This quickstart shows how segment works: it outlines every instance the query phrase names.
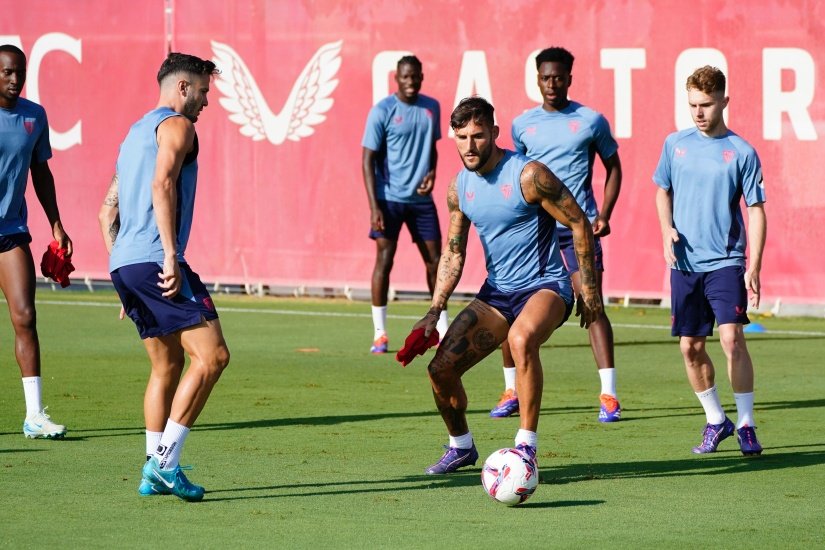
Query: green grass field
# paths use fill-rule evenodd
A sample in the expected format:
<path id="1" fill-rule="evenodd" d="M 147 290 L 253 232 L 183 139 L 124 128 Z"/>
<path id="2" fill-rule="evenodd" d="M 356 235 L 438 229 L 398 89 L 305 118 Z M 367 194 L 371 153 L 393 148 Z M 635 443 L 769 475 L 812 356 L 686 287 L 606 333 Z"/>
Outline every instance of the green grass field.
<path id="1" fill-rule="evenodd" d="M 825 544 L 825 437 L 822 429 L 825 412 L 825 321 L 814 319 L 758 319 L 769 331 L 748 336 L 756 367 L 756 415 L 764 456 L 745 459 L 732 437 L 712 456 L 693 456 L 689 448 L 698 443 L 705 419 L 684 375 L 677 342 L 669 336 L 669 312 L 661 309 L 607 309 L 615 329 L 619 395 L 626 417 L 618 424 L 597 423 L 598 380 L 585 332 L 571 321 L 543 347 L 545 378 L 539 453 L 541 484 L 531 501 L 510 509 L 487 498 L 479 481 L 480 466 L 435 479 L 422 473 L 441 454 L 447 433 L 434 407 L 425 368 L 429 354 L 403 369 L 392 357 L 367 354 L 372 328 L 368 304 L 329 300 L 308 301 L 215 297 L 233 359 L 186 444 L 182 462 L 196 465 L 189 478 L 207 487 L 206 500 L 192 505 L 171 497 L 140 498 L 136 492 L 144 455 L 142 396 L 149 365 L 131 321 L 118 321 L 114 293 L 39 292 L 38 296 L 38 317 L 44 368 L 44 400 L 55 420 L 70 426 L 65 441 L 27 440 L 22 436 L 23 400 L 7 314 L 0 315 L 0 499 L 0 547 L 17 548 L 440 548 L 560 547 L 659 548 L 815 547 Z M 487 415 L 503 387 L 499 356 L 495 353 L 464 376 L 470 400 L 469 419 L 482 459 L 498 448 L 511 446 L 518 419 L 492 420 Z M 427 310 L 424 303 L 391 304 L 391 349 L 395 352 L 412 324 Z M 720 395 L 731 418 L 736 416 L 719 345 L 709 346 L 718 367 Z"/>

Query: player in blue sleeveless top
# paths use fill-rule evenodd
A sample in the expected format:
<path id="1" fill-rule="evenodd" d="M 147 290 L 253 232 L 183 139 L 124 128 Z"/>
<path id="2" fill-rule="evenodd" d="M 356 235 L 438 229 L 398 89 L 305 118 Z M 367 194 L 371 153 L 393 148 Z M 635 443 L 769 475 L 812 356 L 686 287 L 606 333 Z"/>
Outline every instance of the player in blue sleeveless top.
<path id="1" fill-rule="evenodd" d="M 26 408 L 26 415 L 23 425 L 24 436 L 31 438 L 62 438 L 67 431 L 65 426 L 52 422 L 42 405 L 42 384 L 39 340 L 36 325 L 35 292 L 36 283 L 34 262 L 29 244 L 31 240 L 27 223 L 27 209 L 25 194 L 29 172 L 39 201 L 46 215 L 54 238 L 62 248 L 67 248 L 67 257 L 72 255 L 72 243 L 62 226 L 56 198 L 54 179 L 47 161 L 52 156 L 46 112 L 40 105 L 20 97 L 26 78 L 27 61 L 24 52 L 14 45 L 0 45 L 0 190 L 0 287 L 6 299 L 15 335 L 15 354 L 22 378 Z"/>
<path id="2" fill-rule="evenodd" d="M 747 323 L 748 291 L 751 305 L 758 308 L 760 297 L 760 272 L 767 225 L 764 204 L 766 198 L 760 161 L 755 150 L 747 142 L 727 128 L 722 114 L 730 99 L 725 94 L 726 76 L 717 68 L 706 66 L 696 70 L 687 80 L 688 100 L 695 127 L 667 136 L 653 180 L 658 185 L 656 203 L 663 239 L 665 260 L 671 269 L 672 336 L 678 336 L 688 378 L 705 411 L 707 421 L 701 443 L 692 449 L 694 453 L 713 453 L 721 441 L 735 432 L 743 455 L 759 455 L 763 449 L 756 436 L 753 415 L 754 368 L 746 344 L 743 327 Z M 706 350 L 706 338 L 712 334 L 714 321 L 718 324 L 721 346 L 725 355 L 738 415 L 736 425 L 725 415 L 716 389 L 714 366 Z M 748 211 L 747 236 L 740 205 L 743 198 Z M 746 262 L 745 250 L 750 244 L 750 259 Z"/>
<path id="3" fill-rule="evenodd" d="M 610 234 L 610 218 L 620 192 L 622 175 L 617 143 L 611 133 L 609 124 L 603 115 L 568 99 L 568 90 L 572 82 L 573 55 L 564 48 L 552 47 L 541 51 L 536 57 L 537 81 L 544 103 L 513 119 L 512 138 L 516 150 L 546 165 L 570 190 L 592 224 L 595 240 L 596 275 L 599 292 L 602 292 L 603 259 L 600 238 Z M 599 422 L 613 422 L 621 419 L 621 408 L 617 398 L 612 324 L 603 312 L 600 317 L 589 326 L 589 337 L 601 384 Z M 519 403 L 515 385 L 515 366 L 506 342 L 502 347 L 504 364 L 505 390 L 496 407 L 489 413 L 493 417 L 507 417 L 518 411 Z M 557 229 L 563 259 L 570 273 L 575 293 L 579 293 L 580 281 L 579 270 L 570 230 L 558 222 Z M 593 166 L 597 154 L 605 169 L 606 176 L 602 209 L 598 209 L 592 186 Z"/>
<path id="4" fill-rule="evenodd" d="M 121 146 L 115 175 L 99 216 L 105 242 L 110 253 L 110 272 L 125 312 L 134 321 L 149 356 L 152 367 L 144 401 L 147 459 L 143 468 L 139 495 L 173 494 L 188 502 L 203 499 L 204 488 L 189 482 L 179 465 L 180 453 L 191 428 L 204 406 L 212 389 L 230 360 L 217 313 L 208 292 L 198 276 L 191 270 L 184 256 L 192 221 L 197 174 L 198 141 L 194 125 L 202 109 L 206 106 L 211 77 L 217 70 L 212 62 L 185 54 L 171 53 L 162 64 L 157 77 L 160 88 L 159 105 L 132 126 Z M 190 366 L 182 376 L 185 360 L 184 352 L 190 355 Z"/>
<path id="5" fill-rule="evenodd" d="M 494 123 L 493 106 L 479 96 L 462 100 L 453 112 L 450 121 L 459 153 L 465 167 L 448 186 L 450 223 L 447 243 L 442 251 L 431 309 L 413 329 L 424 327 L 426 337 L 435 329 L 439 314 L 459 281 L 464 263 L 470 225 L 475 227 L 484 248 L 488 277 L 475 299 L 455 317 L 428 367 L 428 371 L 436 403 L 449 432 L 449 443 L 443 456 L 425 471 L 429 474 L 445 474 L 475 463 L 479 456 L 466 420 L 467 398 L 461 379 L 462 375 L 507 340 L 519 370 L 516 382 L 522 404 L 519 430 L 515 439 L 516 446 L 535 459 L 537 443 L 537 429 L 544 378 L 538 349 L 569 316 L 574 302 L 571 282 L 561 259 L 555 234 L 556 219 L 571 228 L 581 270 L 582 294 L 577 313 L 586 328 L 600 315 L 602 307 L 595 274 L 592 230 L 586 217 L 567 188 L 542 164 L 517 153 L 499 148 L 495 143 L 499 130 Z"/>
<path id="6" fill-rule="evenodd" d="M 406 225 L 424 261 L 428 288 L 431 294 L 434 287 L 441 243 L 441 232 L 436 208 L 432 198 L 437 161 L 436 141 L 441 138 L 440 123 L 440 104 L 434 99 L 419 92 L 424 78 L 421 61 L 416 56 L 404 56 L 398 62 L 395 77 L 398 90 L 375 105 L 369 113 L 363 138 L 362 172 L 371 213 L 371 237 L 376 242 L 376 257 L 371 283 L 372 312 L 374 327 L 372 353 L 386 353 L 388 349 L 386 322 L 390 275 L 402 225 Z M 443 335 L 449 325 L 446 308 L 439 322 L 439 332 Z"/>

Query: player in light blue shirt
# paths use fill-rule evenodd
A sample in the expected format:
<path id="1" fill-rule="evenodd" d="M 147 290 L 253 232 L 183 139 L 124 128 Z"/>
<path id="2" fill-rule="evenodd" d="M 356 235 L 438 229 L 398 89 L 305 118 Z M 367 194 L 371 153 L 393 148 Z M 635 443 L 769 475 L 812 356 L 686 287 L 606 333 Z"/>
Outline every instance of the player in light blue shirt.
<path id="1" fill-rule="evenodd" d="M 362 142 L 362 171 L 371 213 L 371 230 L 369 236 L 376 242 L 376 256 L 371 283 L 372 312 L 374 327 L 372 353 L 386 353 L 388 349 L 386 326 L 387 307 L 390 276 L 401 227 L 406 225 L 424 261 L 428 288 L 431 294 L 434 287 L 441 243 L 441 232 L 436 208 L 432 199 L 437 161 L 436 141 L 441 138 L 440 123 L 440 107 L 437 100 L 419 93 L 424 78 L 421 61 L 416 56 L 405 56 L 398 61 L 395 79 L 398 88 L 396 92 L 377 103 L 369 112 Z M 445 334 L 448 323 L 446 308 L 439 321 L 439 334 Z"/>
<path id="2" fill-rule="evenodd" d="M 179 464 L 180 455 L 191 428 L 204 407 L 211 392 L 229 361 L 229 353 L 215 307 L 204 285 L 185 260 L 184 253 L 190 230 L 194 205 L 199 148 L 195 124 L 207 102 L 212 75 L 218 72 L 213 62 L 187 54 L 170 53 L 161 65 L 157 77 L 160 90 L 157 106 L 131 127 L 120 148 L 116 172 L 99 214 L 101 228 L 110 259 L 111 277 L 126 314 L 133 320 L 149 357 L 152 368 L 144 399 L 144 416 L 146 424 L 146 458 L 138 491 L 141 496 L 172 494 L 186 501 L 200 501 L 205 489 L 188 481 Z M 184 373 L 185 354 L 190 355 L 190 364 Z"/>
<path id="3" fill-rule="evenodd" d="M 756 436 L 753 415 L 754 370 L 744 336 L 743 325 L 747 323 L 748 290 L 751 294 L 750 305 L 758 307 L 760 299 L 760 275 L 767 223 L 763 204 L 766 199 L 760 161 L 753 147 L 727 128 L 722 114 L 728 103 L 725 75 L 715 67 L 706 66 L 696 70 L 687 80 L 688 100 L 695 128 L 674 133 L 667 137 L 653 179 L 657 185 L 656 204 L 663 237 L 664 258 L 671 270 L 672 335 L 678 336 L 688 378 L 705 412 L 707 422 L 701 443 L 692 450 L 698 454 L 714 452 L 721 441 L 735 432 L 743 455 L 759 455 L 763 450 Z M 713 322 L 717 322 L 738 415 L 737 424 L 729 420 L 722 408 L 715 384 L 715 369 L 706 349 L 706 338 L 712 334 Z M 743 198 L 748 211 L 747 236 L 740 205 Z M 750 245 L 750 259 L 746 261 L 745 250 Z"/>
<path id="4" fill-rule="evenodd" d="M 589 222 L 569 191 L 547 167 L 520 154 L 499 148 L 495 142 L 500 129 L 494 124 L 494 107 L 481 97 L 470 97 L 461 101 L 450 117 L 457 147 L 465 168 L 450 184 L 447 194 L 450 222 L 447 242 L 442 252 L 435 291 L 429 312 L 413 329 L 423 328 L 425 339 L 434 330 L 440 313 L 459 282 L 464 263 L 470 227 L 474 226 L 484 248 L 488 277 L 474 300 L 455 317 L 428 367 L 428 371 L 437 407 L 446 425 L 449 436 L 447 450 L 439 460 L 424 471 L 429 475 L 447 474 L 476 462 L 479 456 L 466 420 L 467 398 L 461 379 L 462 375 L 507 340 L 518 365 L 517 385 L 522 402 L 520 426 L 515 438 L 515 446 L 535 460 L 537 444 L 537 429 L 543 389 L 543 374 L 539 348 L 569 316 L 574 302 L 571 285 L 558 250 L 555 234 L 557 219 L 573 231 L 581 270 L 582 292 L 578 313 L 585 328 L 599 316 L 603 305 L 596 285 L 592 231 Z"/>
<path id="5" fill-rule="evenodd" d="M 71 240 L 63 228 L 57 203 L 54 180 L 48 161 L 52 155 L 47 117 L 43 107 L 20 96 L 25 83 L 27 61 L 24 52 L 14 45 L 0 45 L 0 190 L 0 257 L 0 272 L 1 288 L 7 302 L 15 336 L 15 353 L 22 377 L 26 407 L 26 415 L 23 425 L 24 434 L 30 438 L 62 438 L 67 431 L 65 426 L 53 423 L 42 405 L 42 385 L 39 341 L 36 326 L 35 291 L 35 267 L 29 244 L 31 240 L 27 223 L 27 210 L 25 194 L 29 172 L 38 198 L 50 225 L 52 235 L 60 247 L 66 249 L 66 256 L 70 257 L 73 251 Z"/>
<path id="6" fill-rule="evenodd" d="M 603 256 L 600 238 L 610 234 L 610 219 L 620 192 L 622 174 L 617 142 L 612 136 L 609 124 L 603 115 L 568 98 L 568 90 L 572 82 L 573 55 L 562 47 L 551 47 L 540 52 L 536 57 L 537 81 L 544 102 L 515 118 L 512 125 L 512 139 L 516 150 L 545 164 L 570 190 L 592 224 L 595 240 L 595 257 L 599 292 L 602 293 Z M 590 342 L 601 382 L 599 422 L 613 422 L 621 419 L 621 409 L 616 392 L 616 375 L 612 326 L 606 314 L 602 314 L 589 328 Z M 507 417 L 519 411 L 519 401 L 515 386 L 515 365 L 506 343 L 502 347 L 504 368 L 505 390 L 496 407 L 489 413 L 493 417 Z M 580 276 L 570 230 L 558 223 L 558 236 L 562 254 L 571 276 L 576 295 L 580 292 Z M 606 174 L 603 205 L 600 212 L 594 196 L 592 182 L 595 157 L 600 159 Z"/>

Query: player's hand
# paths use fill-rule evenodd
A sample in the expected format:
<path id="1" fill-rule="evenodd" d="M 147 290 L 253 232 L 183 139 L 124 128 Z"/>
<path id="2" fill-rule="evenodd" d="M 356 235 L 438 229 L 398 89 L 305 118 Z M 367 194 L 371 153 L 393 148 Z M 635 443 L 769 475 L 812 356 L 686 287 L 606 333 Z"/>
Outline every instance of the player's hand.
<path id="1" fill-rule="evenodd" d="M 577 297 L 576 316 L 580 317 L 580 327 L 587 329 L 595 321 L 603 314 L 603 306 L 601 297 L 596 289 L 591 289 L 583 288 L 582 293 Z"/>
<path id="2" fill-rule="evenodd" d="M 121 306 L 119 314 L 119 320 L 123 320 L 125 317 L 125 308 L 122 306 Z"/>
<path id="3" fill-rule="evenodd" d="M 412 331 L 422 327 L 425 329 L 424 334 L 424 339 L 429 338 L 430 334 L 435 330 L 441 312 L 435 308 L 431 308 L 425 316 L 413 326 Z"/>
<path id="4" fill-rule="evenodd" d="M 674 243 L 679 242 L 679 236 L 677 230 L 674 228 L 669 228 L 663 235 L 664 258 L 668 267 L 674 267 L 676 264 L 676 257 L 674 251 Z"/>
<path id="5" fill-rule="evenodd" d="M 181 277 L 180 268 L 176 256 L 169 256 L 164 259 L 163 267 L 163 271 L 157 275 L 161 280 L 157 285 L 164 290 L 162 296 L 170 299 L 179 293 L 181 286 Z"/>
<path id="6" fill-rule="evenodd" d="M 73 252 L 73 243 L 63 228 L 61 223 L 58 220 L 53 227 L 53 237 L 60 247 L 66 249 L 65 257 L 70 259 Z"/>
<path id="7" fill-rule="evenodd" d="M 434 188 L 435 180 L 435 173 L 431 171 L 427 173 L 420 184 L 417 189 L 417 193 L 422 196 L 431 194 Z"/>
<path id="8" fill-rule="evenodd" d="M 760 303 L 760 295 L 761 287 L 760 274 L 758 270 L 747 270 L 744 275 L 744 281 L 746 290 L 750 292 L 749 303 L 754 308 L 758 308 Z"/>
<path id="9" fill-rule="evenodd" d="M 598 215 L 594 220 L 592 224 L 593 231 L 594 237 L 605 237 L 610 234 L 611 230 L 609 220 L 601 215 Z"/>
<path id="10" fill-rule="evenodd" d="M 376 231 L 384 231 L 384 224 L 383 215 L 382 211 L 378 208 L 371 211 L 371 228 Z"/>

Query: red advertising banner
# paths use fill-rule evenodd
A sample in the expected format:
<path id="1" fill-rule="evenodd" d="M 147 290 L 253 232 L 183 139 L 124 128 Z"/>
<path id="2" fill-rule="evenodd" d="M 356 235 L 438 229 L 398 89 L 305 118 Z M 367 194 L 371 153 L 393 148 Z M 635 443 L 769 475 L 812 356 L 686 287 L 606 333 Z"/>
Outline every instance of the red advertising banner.
<path id="1" fill-rule="evenodd" d="M 368 287 L 375 253 L 368 236 L 369 212 L 361 175 L 361 139 L 367 114 L 374 102 L 393 91 L 391 76 L 399 56 L 412 51 L 424 62 L 423 92 L 442 102 L 442 134 L 435 197 L 446 229 L 445 187 L 461 166 L 448 132 L 448 114 L 458 99 L 478 92 L 494 103 L 503 146 L 510 147 L 511 119 L 541 101 L 536 84 L 534 53 L 550 45 L 564 46 L 576 56 L 570 97 L 605 114 L 619 143 L 624 176 L 622 192 L 611 222 L 613 233 L 603 241 L 606 259 L 605 290 L 609 295 L 662 296 L 669 292 L 651 178 L 666 134 L 691 125 L 684 88 L 685 77 L 696 67 L 711 63 L 727 73 L 731 101 L 727 114 L 728 126 L 754 145 L 761 157 L 767 193 L 768 239 L 762 276 L 764 301 L 825 303 L 825 260 L 820 250 L 825 239 L 825 189 L 817 177 L 825 136 L 825 71 L 825 35 L 817 25 L 825 16 L 825 4 L 809 1 L 723 3 L 700 0 L 691 3 L 632 1 L 619 3 L 542 1 L 408 2 L 337 0 L 297 1 L 159 0 L 129 3 L 83 0 L 68 2 L 34 0 L 24 3 L 4 2 L 0 41 L 17 43 L 29 54 L 29 80 L 24 94 L 46 106 L 52 130 L 52 162 L 64 224 L 75 242 L 78 274 L 105 278 L 106 258 L 95 216 L 111 177 L 119 145 L 132 122 L 154 107 L 158 96 L 154 78 L 168 44 L 176 50 L 214 59 L 223 72 L 211 89 L 208 106 L 198 123 L 201 151 L 195 224 L 187 258 L 205 280 L 252 284 Z M 391 278 L 394 288 L 424 290 L 424 264 L 404 231 Z M 480 245 L 473 240 L 460 290 L 475 292 L 486 274 Z M 48 243 L 45 222 L 32 192 L 29 198 L 34 243 Z M 603 186 L 603 173 L 598 166 L 593 180 L 597 189 Z"/>

